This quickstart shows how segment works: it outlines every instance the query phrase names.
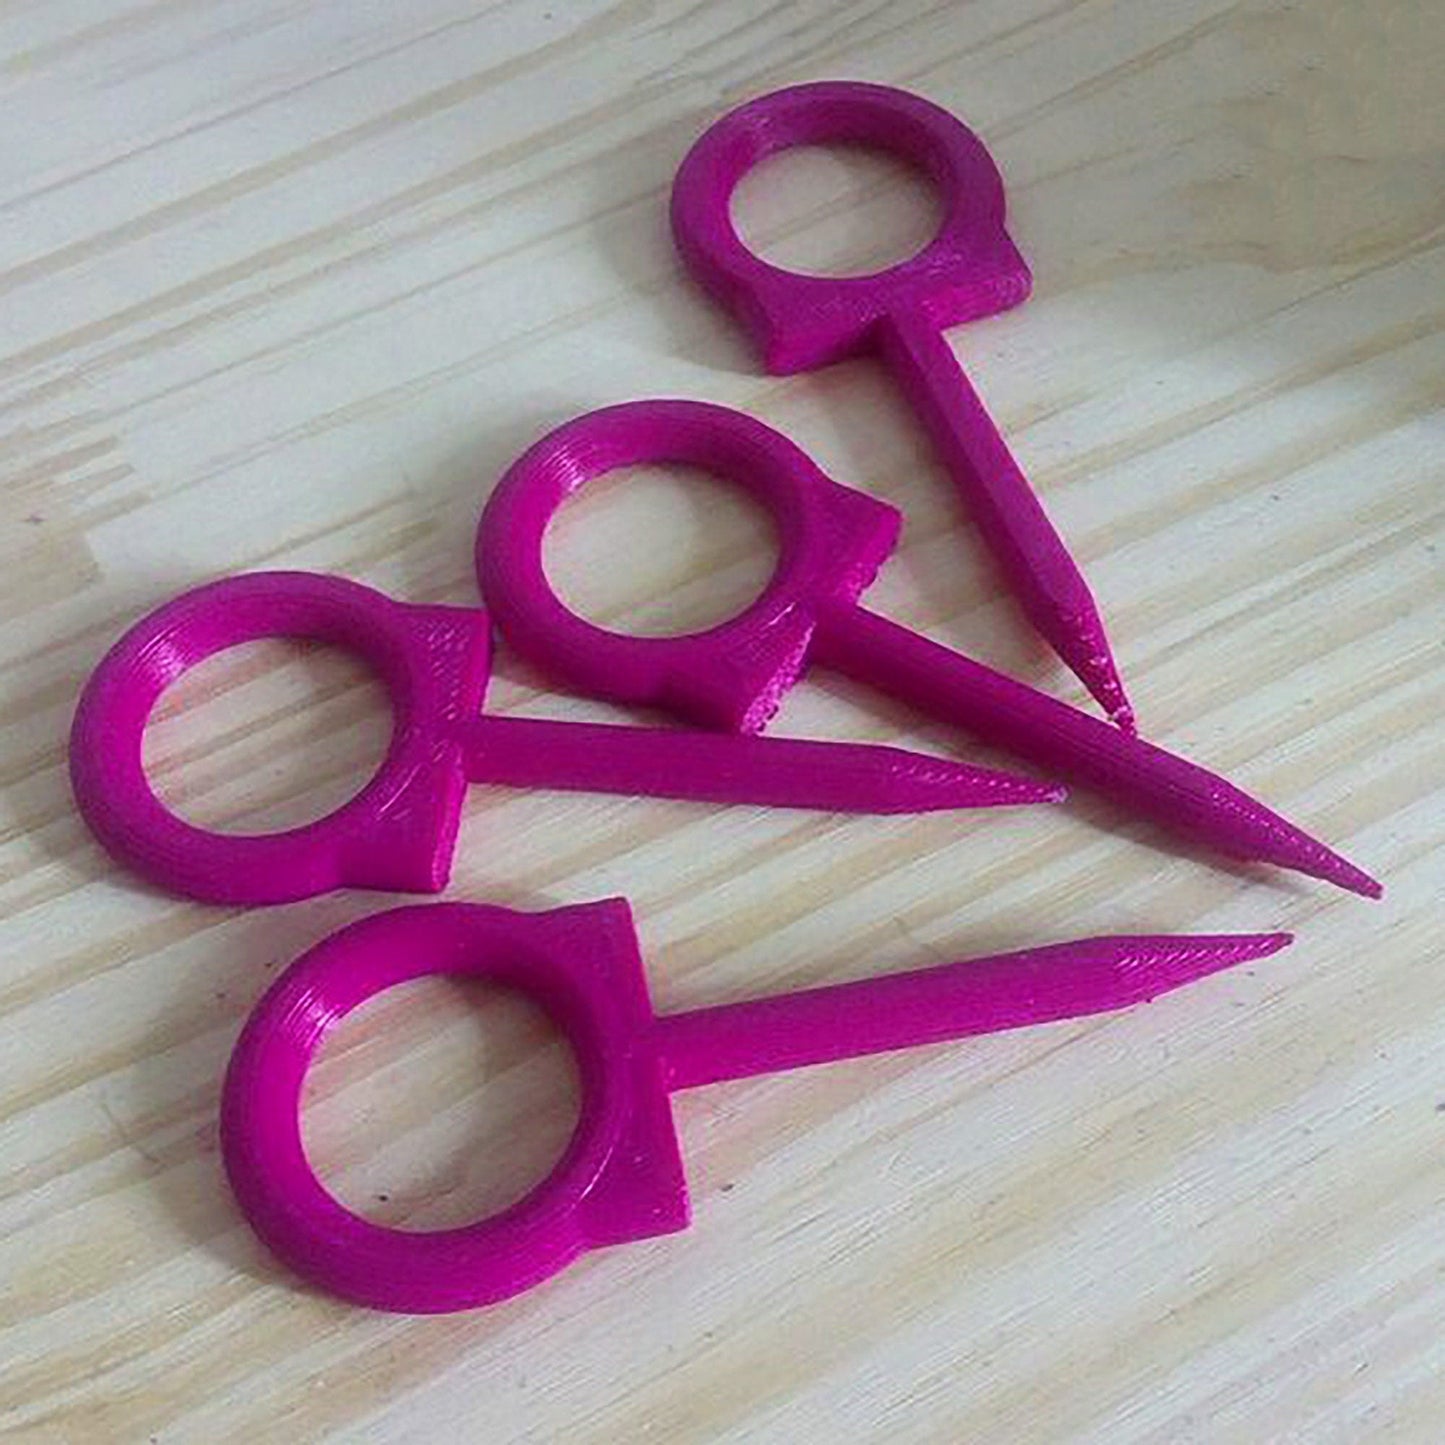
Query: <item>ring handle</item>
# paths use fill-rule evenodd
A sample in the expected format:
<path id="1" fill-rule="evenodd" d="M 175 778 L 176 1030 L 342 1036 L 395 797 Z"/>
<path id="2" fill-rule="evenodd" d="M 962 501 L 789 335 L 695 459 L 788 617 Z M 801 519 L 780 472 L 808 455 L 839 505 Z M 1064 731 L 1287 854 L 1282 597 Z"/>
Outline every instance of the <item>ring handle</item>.
<path id="1" fill-rule="evenodd" d="M 70 770 L 75 801 L 94 834 L 112 855 L 167 891 L 220 904 L 271 904 L 301 899 L 344 886 L 435 892 L 447 882 L 466 784 L 453 726 L 479 709 L 488 677 L 490 645 L 486 614 L 476 609 L 407 606 L 367 587 L 338 578 L 303 572 L 259 572 L 225 579 L 185 592 L 142 619 L 102 659 L 83 690 L 70 733 Z M 170 811 L 157 797 L 143 769 L 142 742 L 147 720 L 160 694 L 187 670 L 225 648 L 270 636 L 306 639 L 341 647 L 370 664 L 387 689 L 393 710 L 393 736 L 378 771 L 355 796 L 324 817 L 290 830 L 255 836 L 226 835 L 194 826 Z"/>
<path id="2" fill-rule="evenodd" d="M 675 241 L 683 260 L 699 283 L 742 322 L 760 350 L 767 370 L 781 375 L 808 370 L 868 348 L 876 322 L 898 312 L 923 313 L 940 329 L 1008 309 L 1025 300 L 1033 284 L 1029 268 L 1005 230 L 1005 194 L 999 171 L 979 138 L 953 115 L 923 98 L 895 88 L 858 82 L 825 82 L 789 87 L 748 102 L 719 119 L 696 141 L 679 168 L 672 191 L 671 218 Z M 746 247 L 731 218 L 730 199 L 743 175 L 766 156 L 798 145 L 831 144 L 863 146 L 891 153 L 925 174 L 941 194 L 942 218 L 933 239 L 912 256 L 868 276 L 814 277 L 771 265 Z"/>
<path id="3" fill-rule="evenodd" d="M 703 726 L 749 732 L 761 730 L 800 671 L 820 610 L 831 603 L 856 601 L 896 544 L 902 516 L 887 504 L 828 479 L 801 449 L 773 429 L 730 408 L 684 400 L 630 402 L 585 414 L 550 432 L 512 465 L 487 502 L 478 528 L 476 558 L 480 586 L 498 628 L 521 655 L 576 690 L 623 704 L 668 708 Z M 546 531 L 561 503 L 587 481 L 616 468 L 643 464 L 694 466 L 743 488 L 772 515 L 779 549 L 778 567 L 762 594 L 738 615 L 703 631 L 680 636 L 640 638 L 609 631 L 577 615 L 560 599 L 544 571 L 543 546 Z"/>
<path id="4" fill-rule="evenodd" d="M 419 905 L 375 915 L 331 935 L 288 968 L 253 1010 L 233 1053 L 223 1091 L 220 1139 L 225 1166 L 238 1202 L 258 1236 L 298 1274 L 336 1295 L 377 1309 L 430 1314 L 488 1305 L 535 1286 L 590 1248 L 678 1231 L 689 1223 L 688 1197 L 667 1092 L 654 1054 L 644 1047 L 652 1019 L 631 911 L 624 899 L 609 900 L 537 914 L 466 904 Z M 459 1228 L 419 1233 L 378 1226 L 346 1209 L 324 1188 L 306 1158 L 300 1127 L 301 1094 L 306 1071 L 327 1031 L 351 1010 L 386 988 L 430 974 L 468 975 L 523 992 L 538 1003 L 568 1039 L 578 1063 L 582 1095 L 577 1128 L 557 1165 L 526 1197 L 496 1215 Z"/>

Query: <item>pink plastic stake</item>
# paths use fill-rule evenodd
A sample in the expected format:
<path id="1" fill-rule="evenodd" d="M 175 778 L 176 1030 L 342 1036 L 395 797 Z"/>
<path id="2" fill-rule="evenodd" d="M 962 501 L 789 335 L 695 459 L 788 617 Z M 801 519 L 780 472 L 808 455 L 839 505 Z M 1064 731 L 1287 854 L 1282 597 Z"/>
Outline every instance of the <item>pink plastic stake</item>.
<path id="1" fill-rule="evenodd" d="M 750 101 L 721 118 L 697 141 L 678 170 L 672 197 L 672 224 L 679 252 L 698 282 L 747 327 L 771 372 L 793 374 L 869 349 L 879 354 L 922 421 L 1009 584 L 1037 630 L 1122 728 L 1133 731 L 1133 718 L 1094 597 L 942 333 L 947 327 L 1011 308 L 1026 299 L 1031 287 L 1030 270 L 1004 229 L 1005 199 L 1000 174 L 979 138 L 948 112 L 904 90 L 856 82 L 827 82 L 792 87 Z M 855 145 L 892 152 L 930 178 L 940 193 L 944 218 L 934 239 L 913 257 L 869 276 L 837 278 L 801 275 L 766 263 L 747 248 L 731 220 L 730 198 L 741 177 L 761 159 L 782 149 L 811 144 Z"/>
<path id="2" fill-rule="evenodd" d="M 291 966 L 256 1006 L 235 1048 L 224 1087 L 220 1137 L 226 1168 L 239 1204 L 259 1237 L 300 1275 L 336 1295 L 375 1308 L 412 1313 L 455 1311 L 490 1304 L 530 1289 L 593 1248 L 680 1231 L 690 1222 L 687 1188 L 668 1095 L 677 1089 L 1126 1008 L 1233 965 L 1274 953 L 1290 942 L 1289 934 L 1099 938 L 676 1015 L 654 1017 L 630 910 L 621 898 L 534 915 L 460 903 L 412 907 L 376 915 L 330 936 Z M 577 1129 L 556 1167 L 530 1194 L 502 1213 L 464 1227 L 423 1234 L 378 1226 L 349 1211 L 324 1189 L 306 1158 L 300 1128 L 301 1091 L 308 1066 L 328 1029 L 369 997 L 405 981 L 437 973 L 475 976 L 528 994 L 544 1008 L 576 1053 L 582 1093 Z"/>
<path id="3" fill-rule="evenodd" d="M 497 626 L 523 655 L 570 686 L 614 701 L 670 708 L 694 723 L 746 732 L 760 731 L 811 660 L 832 668 L 1063 778 L 1093 787 L 1135 812 L 1235 857 L 1293 868 L 1367 896 L 1380 896 L 1378 882 L 1223 779 L 865 609 L 858 600 L 895 544 L 900 520 L 895 508 L 829 480 L 798 447 L 762 423 L 729 409 L 688 401 L 652 401 L 607 408 L 566 423 L 515 462 L 487 503 L 478 533 L 476 565 Z M 632 638 L 601 629 L 572 613 L 550 587 L 542 565 L 543 535 L 555 510 L 588 479 L 618 467 L 650 463 L 697 466 L 741 486 L 773 513 L 780 550 L 778 568 L 764 593 L 743 613 L 703 633 L 671 638 Z"/>
<path id="4" fill-rule="evenodd" d="M 490 783 L 855 812 L 911 812 L 1060 800 L 1061 788 L 894 748 L 797 740 L 726 737 L 704 732 L 479 716 L 491 660 L 488 618 L 482 610 L 400 604 L 362 585 L 314 573 L 246 574 L 199 587 L 172 600 L 134 626 L 102 660 L 85 689 L 72 726 L 70 757 L 74 794 L 92 831 L 115 857 L 169 891 L 221 904 L 260 904 L 292 901 L 342 887 L 440 891 L 449 875 L 466 783 Z M 142 737 L 159 694 L 183 672 L 222 649 L 272 635 L 310 639 L 349 649 L 368 662 L 391 693 L 394 737 L 377 773 L 355 797 L 324 818 L 286 832 L 247 836 L 217 834 L 188 824 L 167 809 L 152 790 L 142 764 Z"/>

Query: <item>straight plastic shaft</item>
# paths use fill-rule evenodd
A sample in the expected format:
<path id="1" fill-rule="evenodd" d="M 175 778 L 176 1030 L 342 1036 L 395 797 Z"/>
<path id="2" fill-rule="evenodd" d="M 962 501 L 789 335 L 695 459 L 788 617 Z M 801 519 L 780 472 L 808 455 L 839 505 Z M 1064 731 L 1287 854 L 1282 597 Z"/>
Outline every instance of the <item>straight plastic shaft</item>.
<path id="1" fill-rule="evenodd" d="M 1383 891 L 1378 881 L 1220 777 L 863 608 L 851 606 L 826 613 L 814 634 L 813 659 L 1068 781 L 1085 784 L 1173 831 L 1245 860 L 1267 862 L 1311 875 L 1367 897 L 1379 897 Z"/>
<path id="2" fill-rule="evenodd" d="M 470 724 L 465 735 L 466 771 L 471 782 L 857 813 L 896 814 L 1062 801 L 1066 790 L 1056 785 L 885 746 L 721 734 L 700 731 L 485 716 Z"/>
<path id="3" fill-rule="evenodd" d="M 1123 1009 L 1242 962 L 1275 953 L 1293 941 L 1288 933 L 1237 935 L 1103 937 L 951 964 L 658 1018 L 654 1033 L 668 1087 L 677 1089 Z"/>
<path id="4" fill-rule="evenodd" d="M 939 455 L 1020 604 L 1035 627 L 1119 726 L 1133 732 L 1133 717 L 1095 599 L 1084 578 L 943 335 L 926 315 L 900 313 L 889 317 L 879 328 L 880 353 L 928 432 Z"/>

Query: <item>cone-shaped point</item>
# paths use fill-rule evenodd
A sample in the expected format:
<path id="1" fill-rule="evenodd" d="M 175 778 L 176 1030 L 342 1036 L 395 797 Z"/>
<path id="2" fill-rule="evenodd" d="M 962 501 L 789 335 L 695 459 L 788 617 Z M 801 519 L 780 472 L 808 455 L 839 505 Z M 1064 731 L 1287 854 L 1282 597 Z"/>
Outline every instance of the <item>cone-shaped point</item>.
<path id="1" fill-rule="evenodd" d="M 1364 897 L 1377 900 L 1383 897 L 1384 889 L 1380 882 L 1340 855 L 1321 844 L 1313 843 L 1309 850 L 1302 850 L 1302 856 L 1292 866 L 1305 873 Z"/>
<path id="2" fill-rule="evenodd" d="M 1062 784 L 940 759 L 926 758 L 917 754 L 903 754 L 909 760 L 894 777 L 898 787 L 896 800 L 898 811 L 930 811 L 1061 803 L 1067 799 L 1068 791 Z"/>
<path id="3" fill-rule="evenodd" d="M 1292 943 L 1294 936 L 1284 931 L 1258 934 L 1156 936 L 1116 940 L 1120 948 L 1116 966 L 1120 980 L 1128 980 L 1129 992 L 1139 1001 L 1150 999 L 1231 967 L 1275 954 Z"/>
<path id="4" fill-rule="evenodd" d="M 1378 899 L 1384 895 L 1383 886 L 1377 880 L 1321 842 L 1277 816 L 1268 821 L 1269 832 L 1273 835 L 1257 856 L 1283 867 L 1293 869 L 1367 898 Z"/>
<path id="5" fill-rule="evenodd" d="M 1100 627 L 1096 634 L 1081 635 L 1079 646 L 1072 656 L 1065 657 L 1066 662 L 1116 726 L 1130 736 L 1138 735 L 1134 711 L 1125 691 L 1122 680 Z"/>

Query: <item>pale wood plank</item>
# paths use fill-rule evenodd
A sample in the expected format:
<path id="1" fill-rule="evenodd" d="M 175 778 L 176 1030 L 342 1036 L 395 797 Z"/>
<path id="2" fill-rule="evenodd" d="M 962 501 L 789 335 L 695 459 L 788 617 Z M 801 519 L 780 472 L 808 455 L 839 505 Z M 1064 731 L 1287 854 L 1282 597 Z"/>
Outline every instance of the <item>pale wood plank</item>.
<path id="1" fill-rule="evenodd" d="M 0 14 L 0 308 L 0 916 L 7 970 L 0 988 L 0 1421 L 19 1440 L 801 1441 L 1434 1442 L 1441 1437 L 1445 1297 L 1445 988 L 1433 963 L 1445 830 L 1442 445 L 1445 441 L 1445 23 L 1417 0 L 681 3 L 634 0 L 315 6 L 272 0 L 60 0 Z M 1097 807 L 986 819 L 848 820 L 494 790 L 470 801 L 452 895 L 536 907 L 623 891 L 635 902 L 659 1007 L 680 1007 L 1052 938 L 1141 928 L 1296 928 L 1296 950 L 1128 1017 L 701 1092 L 679 1100 L 698 1217 L 691 1234 L 593 1258 L 527 1299 L 472 1316 L 414 1321 L 365 1314 L 300 1291 L 247 1235 L 220 1180 L 213 1121 L 221 1071 L 242 1017 L 275 970 L 325 932 L 388 901 L 350 896 L 248 915 L 161 899 L 110 867 L 71 809 L 63 738 L 79 684 L 121 626 L 183 584 L 251 566 L 332 568 L 412 599 L 472 603 L 471 536 L 484 492 L 524 443 L 567 414 L 626 396 L 681 393 L 746 407 L 800 440 L 828 470 L 907 509 L 906 545 L 870 595 L 885 612 L 1077 699 L 1004 602 L 900 401 L 868 363 L 775 382 L 678 272 L 663 220 L 668 183 L 689 138 L 727 104 L 780 83 L 840 74 L 914 86 L 967 117 L 997 154 L 1038 289 L 1029 306 L 951 337 L 1095 582 L 1148 731 L 1253 788 L 1385 876 L 1384 905 L 1202 865 Z M 464 1008 L 440 988 L 382 1002 L 338 1039 L 314 1077 L 313 1140 L 340 1188 L 384 1217 L 440 1222 L 521 1188 L 569 1116 L 566 1059 L 514 1010 Z M 334 801 L 385 736 L 374 689 L 355 667 L 275 646 L 224 660 L 178 690 L 150 741 L 162 784 L 207 822 L 263 826 Z M 558 544 L 590 608 L 621 626 L 719 607 L 755 586 L 758 530 L 725 502 L 652 493 L 629 513 L 581 501 Z M 794 166 L 789 196 L 759 180 L 756 225 L 804 257 L 868 243 L 845 173 Z M 952 746 L 944 735 L 819 675 L 788 700 L 781 730 Z M 501 711 L 608 717 L 502 656 L 492 702 Z M 882 172 L 862 172 L 877 202 L 917 203 Z"/>

